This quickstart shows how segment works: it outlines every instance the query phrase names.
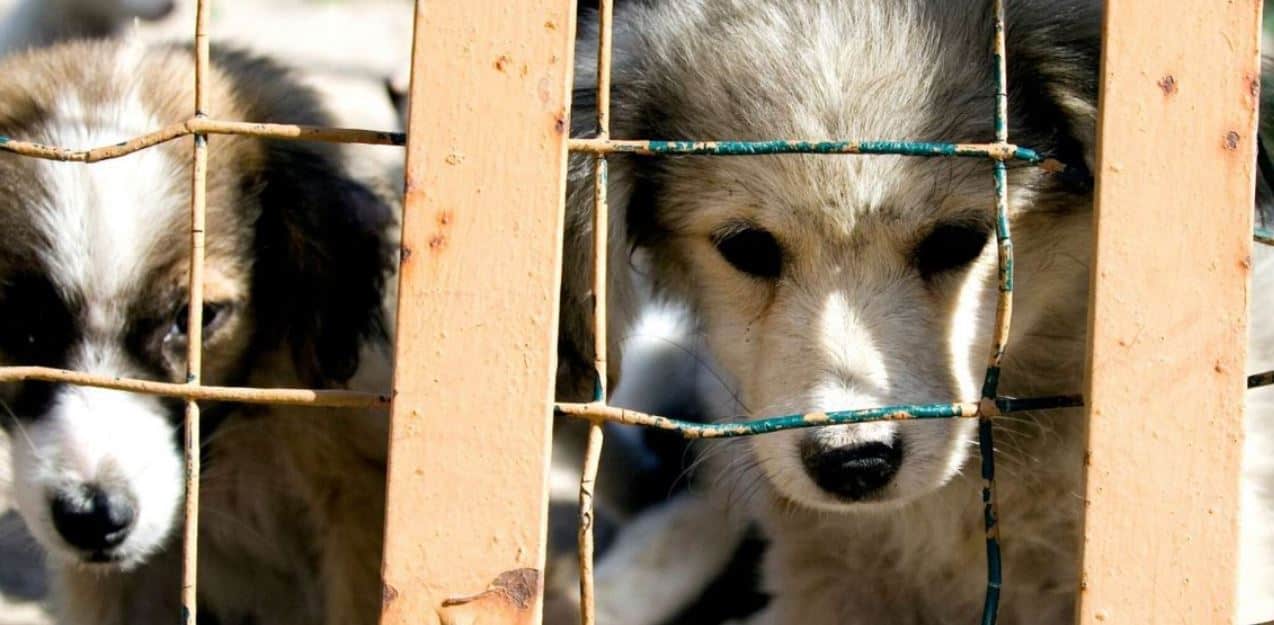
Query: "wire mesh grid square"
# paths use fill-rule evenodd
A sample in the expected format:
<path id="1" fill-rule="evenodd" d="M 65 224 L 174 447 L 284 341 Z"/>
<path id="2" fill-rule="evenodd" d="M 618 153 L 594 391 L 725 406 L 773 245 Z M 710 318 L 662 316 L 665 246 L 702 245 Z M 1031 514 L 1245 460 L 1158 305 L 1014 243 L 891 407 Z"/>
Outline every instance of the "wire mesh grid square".
<path id="1" fill-rule="evenodd" d="M 556 403 L 554 415 L 587 420 L 590 426 L 581 479 L 579 545 L 582 625 L 595 625 L 593 569 L 593 494 L 603 441 L 602 423 L 609 422 L 675 431 L 687 438 L 720 438 L 758 435 L 790 429 L 891 420 L 977 418 L 986 540 L 987 575 L 982 624 L 995 624 L 1002 580 L 991 420 L 1006 413 L 1082 406 L 1079 395 L 1016 398 L 997 395 L 999 374 L 1010 328 L 1013 296 L 1013 247 L 1008 217 L 1007 162 L 1014 161 L 1055 170 L 1066 167 L 1030 149 L 1009 143 L 1004 0 L 994 0 L 994 39 L 989 42 L 995 78 L 995 142 L 980 144 L 933 143 L 898 140 L 863 141 L 778 139 L 762 141 L 612 140 L 609 135 L 613 0 L 600 0 L 596 122 L 596 137 L 569 139 L 569 151 L 594 155 L 594 397 L 591 403 Z M 993 341 L 979 401 L 894 406 L 789 415 L 746 421 L 693 423 L 606 405 L 606 250 L 608 246 L 607 155 L 614 153 L 644 156 L 671 155 L 741 156 L 774 154 L 875 155 L 982 158 L 992 160 L 998 254 L 998 297 Z M 197 0 L 195 34 L 195 111 L 189 119 L 118 144 L 84 149 L 46 145 L 0 136 L 0 151 L 33 158 L 88 163 L 117 158 L 186 136 L 193 136 L 191 191 L 187 374 L 185 383 L 118 378 L 37 366 L 0 366 L 0 383 L 31 381 L 64 383 L 184 399 L 185 403 L 185 490 L 181 603 L 183 623 L 195 623 L 200 448 L 199 401 L 352 408 L 388 405 L 391 395 L 355 391 L 207 386 L 201 384 L 203 267 L 209 134 L 238 135 L 275 139 L 405 146 L 405 133 L 219 120 L 209 116 L 206 83 L 210 65 L 208 27 L 210 0 Z M 1248 376 L 1248 388 L 1274 384 L 1274 371 Z M 1255 240 L 1274 245 L 1274 232 L 1258 227 Z M 1261 147 L 1262 170 L 1274 171 Z"/>

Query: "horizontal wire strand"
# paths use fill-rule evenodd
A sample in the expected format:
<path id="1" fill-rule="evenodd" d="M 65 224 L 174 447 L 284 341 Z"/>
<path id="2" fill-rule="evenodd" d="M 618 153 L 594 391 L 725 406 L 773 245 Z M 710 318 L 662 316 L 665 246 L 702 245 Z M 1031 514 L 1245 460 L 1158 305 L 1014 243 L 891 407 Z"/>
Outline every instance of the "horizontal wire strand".
<path id="1" fill-rule="evenodd" d="M 82 149 L 75 149 L 19 140 L 0 135 L 0 151 L 48 160 L 91 163 L 118 158 L 180 138 L 199 134 L 234 135 L 285 140 L 303 140 L 335 143 L 401 146 L 405 145 L 405 134 L 397 132 L 284 124 L 228 121 L 195 117 L 113 145 Z"/>
<path id="2" fill-rule="evenodd" d="M 390 395 L 356 391 L 214 386 L 193 386 L 186 384 L 104 376 L 48 367 L 20 366 L 16 367 L 0 367 L 0 384 L 27 381 L 68 384 L 124 391 L 140 394 L 192 400 L 341 408 L 388 406 Z"/>

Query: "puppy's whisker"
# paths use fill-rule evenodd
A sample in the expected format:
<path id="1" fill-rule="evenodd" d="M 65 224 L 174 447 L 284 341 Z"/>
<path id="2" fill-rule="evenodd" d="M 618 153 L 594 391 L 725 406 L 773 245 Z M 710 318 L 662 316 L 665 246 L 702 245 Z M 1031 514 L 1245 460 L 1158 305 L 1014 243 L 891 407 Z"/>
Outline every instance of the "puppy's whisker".
<path id="1" fill-rule="evenodd" d="M 794 476 L 794 470 L 782 464 L 772 471 L 764 459 L 756 464 L 761 474 L 752 480 L 753 484 L 743 503 L 744 509 L 749 509 L 754 499 L 761 493 L 766 492 L 768 475 L 772 475 L 774 484 L 781 489 L 789 489 L 795 481 L 802 479 L 798 470 Z"/>
<path id="2" fill-rule="evenodd" d="M 11 409 L 6 403 L 0 401 L 0 406 L 4 411 L 6 416 L 10 419 L 21 436 L 32 454 L 39 464 L 47 466 L 48 462 L 46 457 L 41 454 L 35 445 L 22 421 Z"/>
<path id="3" fill-rule="evenodd" d="M 704 441 L 703 444 L 695 447 L 707 450 L 702 452 L 688 465 L 682 470 L 677 479 L 690 476 L 698 469 L 702 466 L 716 459 L 723 454 L 731 450 L 731 446 L 746 442 L 742 439 L 722 439 Z"/>
<path id="4" fill-rule="evenodd" d="M 753 497 L 758 489 L 764 486 L 765 471 L 760 461 L 749 454 L 738 458 L 742 461 L 737 468 L 730 469 L 734 478 L 726 500 L 727 507 L 737 509 L 746 515 Z"/>
<path id="5" fill-rule="evenodd" d="M 729 394 L 734 405 L 744 413 L 752 413 L 751 409 L 743 402 L 738 392 L 726 381 L 724 376 L 705 358 L 699 354 L 698 350 L 684 345 L 679 341 L 663 335 L 640 333 L 626 335 L 624 341 L 634 340 L 638 338 L 655 339 L 674 347 L 690 356 L 700 368 L 708 373 L 719 386 Z M 733 417 L 728 416 L 715 416 L 714 419 L 724 419 Z M 701 332 L 696 332 L 695 335 L 701 335 Z"/>
<path id="6" fill-rule="evenodd" d="M 1003 434 L 1025 442 L 1035 439 L 1042 441 L 1053 441 L 1060 444 L 1062 440 L 1062 435 L 1056 428 L 1042 420 L 1028 416 L 997 416 L 993 421 L 994 432 L 998 435 Z"/>
<path id="7" fill-rule="evenodd" d="M 746 457 L 741 456 L 731 460 L 722 471 L 721 481 L 718 486 L 725 486 L 725 501 L 727 508 L 733 507 L 732 503 L 739 487 L 746 475 L 748 467 L 750 463 Z"/>

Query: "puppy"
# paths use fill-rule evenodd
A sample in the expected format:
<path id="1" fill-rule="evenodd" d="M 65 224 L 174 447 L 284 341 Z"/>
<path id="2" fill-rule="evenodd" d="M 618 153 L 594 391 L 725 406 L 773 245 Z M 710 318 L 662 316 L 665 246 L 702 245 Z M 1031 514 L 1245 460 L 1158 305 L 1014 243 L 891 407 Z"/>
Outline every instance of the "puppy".
<path id="1" fill-rule="evenodd" d="M 694 309 L 714 357 L 739 385 L 741 402 L 757 417 L 823 410 L 978 399 L 997 298 L 990 165 L 987 161 L 884 156 L 614 157 L 609 180 L 615 239 L 650 254 L 655 287 Z M 992 5 L 982 0 L 690 0 L 630 4 L 616 15 L 612 137 L 691 139 L 902 139 L 961 142 L 993 141 Z M 754 620 L 769 625 L 974 623 L 981 611 L 986 576 L 975 433 L 970 420 L 877 423 L 792 431 L 726 442 L 716 479 L 762 526 L 770 541 L 763 579 L 774 600 Z M 1053 176 L 1033 167 L 1013 167 L 1010 174 L 1017 279 L 1014 324 L 1000 388 L 1007 395 L 1030 396 L 1079 392 L 1082 383 L 1089 269 L 1101 6 L 1090 0 L 1014 0 L 1007 8 L 1011 140 L 1067 163 L 1069 176 Z M 1001 623 L 1062 624 L 1073 620 L 1082 501 L 1083 419 L 1078 410 L 1018 415 L 996 421 L 1006 584 L 1002 593 Z M 1273 586 L 1271 543 L 1259 531 L 1269 520 L 1270 463 L 1247 462 L 1241 602 L 1246 620 L 1266 618 Z M 1270 391 L 1249 394 L 1248 459 L 1269 458 Z M 573 224 L 588 224 L 592 182 L 588 159 L 575 159 L 569 201 Z M 1254 371 L 1274 366 L 1274 329 L 1254 314 L 1250 365 Z M 1274 254 L 1258 246 L 1254 310 L 1267 301 Z M 595 34 L 580 44 L 577 89 L 593 84 Z M 587 132 L 591 99 L 577 91 L 574 116 Z"/>
<path id="2" fill-rule="evenodd" d="M 26 48 L 50 45 L 67 39 L 107 37 L 117 34 L 134 19 L 141 19 L 151 21 L 160 19 L 170 14 L 176 6 L 175 0 L 20 0 L 0 24 L 0 54 L 18 51 Z"/>
<path id="3" fill-rule="evenodd" d="M 384 201 L 346 173 L 339 148 L 329 145 L 213 135 L 209 140 L 203 379 L 204 384 L 382 390 L 390 384 L 383 288 L 394 258 L 386 236 L 395 219 Z M 95 165 L 0 156 L 0 364 L 67 368 L 107 376 L 184 381 L 192 138 L 186 138 Z M 201 623 L 375 623 L 377 618 L 387 432 L 384 410 L 345 410 L 204 403 L 198 584 Z M 18 509 L 33 534 L 50 554 L 57 617 L 64 623 L 123 624 L 175 621 L 180 617 L 183 402 L 92 388 L 31 382 L 0 385 L 5 427 L 13 443 L 13 471 Z M 188 49 L 144 47 L 137 42 L 79 42 L 12 56 L 0 62 L 0 135 L 73 148 L 108 145 L 189 117 L 193 103 L 193 57 Z M 320 125 L 330 122 L 312 92 L 277 64 L 241 53 L 214 49 L 208 110 L 219 118 Z"/>
<path id="4" fill-rule="evenodd" d="M 623 426 L 608 426 L 597 490 L 607 516 L 594 526 L 598 545 L 594 562 L 598 621 L 618 625 L 660 625 L 687 612 L 720 619 L 715 613 L 739 608 L 738 593 L 732 589 L 730 602 L 713 595 L 709 586 L 730 566 L 747 528 L 745 517 L 731 514 L 692 480 L 689 467 L 696 463 L 686 442 L 674 434 Z M 680 310 L 649 301 L 649 295 L 639 288 L 640 315 L 622 339 L 622 377 L 607 401 L 611 405 L 693 421 L 710 416 L 737 412 L 727 384 L 713 370 L 690 322 Z M 563 422 L 555 424 L 550 522 L 557 531 L 550 534 L 550 574 L 546 585 L 545 622 L 551 625 L 567 625 L 579 622 L 579 588 L 576 545 L 579 475 L 579 461 L 583 453 L 583 423 Z"/>

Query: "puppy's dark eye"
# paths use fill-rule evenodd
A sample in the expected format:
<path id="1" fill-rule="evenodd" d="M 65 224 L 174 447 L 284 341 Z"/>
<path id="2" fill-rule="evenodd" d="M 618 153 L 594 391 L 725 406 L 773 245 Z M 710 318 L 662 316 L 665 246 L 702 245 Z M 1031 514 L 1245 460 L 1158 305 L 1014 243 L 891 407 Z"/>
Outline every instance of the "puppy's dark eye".
<path id="1" fill-rule="evenodd" d="M 920 274 L 927 279 L 941 273 L 961 268 L 967 265 L 979 256 L 990 238 L 990 230 L 986 225 L 966 223 L 948 223 L 938 225 L 914 250 L 914 263 Z"/>
<path id="2" fill-rule="evenodd" d="M 726 230 L 714 237 L 714 244 L 723 257 L 734 267 L 740 271 L 756 277 L 770 279 L 779 277 L 782 268 L 783 252 L 777 240 L 767 231 L 749 226 Z"/>
<path id="3" fill-rule="evenodd" d="M 214 302 L 205 302 L 202 308 L 202 323 L 205 339 L 211 330 L 215 329 L 228 309 L 228 305 Z M 185 336 L 188 332 L 189 310 L 188 305 L 183 305 L 174 316 L 170 334 Z"/>
<path id="4" fill-rule="evenodd" d="M 75 326 L 71 310 L 48 281 L 39 277 L 24 275 L 15 277 L 0 286 L 0 333 L 0 349 L 21 364 L 55 365 L 74 339 Z"/>

